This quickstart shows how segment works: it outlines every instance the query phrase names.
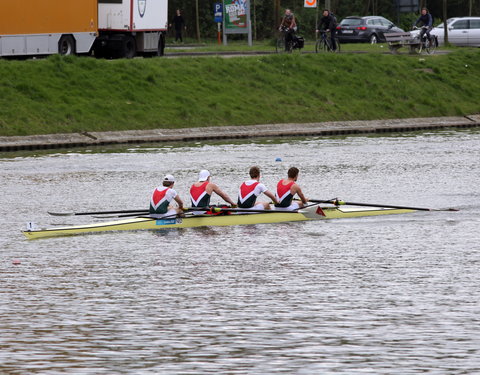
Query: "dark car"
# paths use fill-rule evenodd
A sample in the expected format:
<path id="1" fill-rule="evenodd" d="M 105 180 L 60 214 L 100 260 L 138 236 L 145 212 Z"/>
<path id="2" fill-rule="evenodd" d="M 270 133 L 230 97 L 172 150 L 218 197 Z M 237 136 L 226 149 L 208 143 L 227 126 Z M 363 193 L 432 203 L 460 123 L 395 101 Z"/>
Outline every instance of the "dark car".
<path id="1" fill-rule="evenodd" d="M 337 37 L 341 43 L 360 42 L 368 42 L 372 44 L 379 42 L 384 42 L 385 40 L 384 34 L 394 32 L 403 32 L 405 31 L 395 26 L 391 21 L 379 16 L 369 16 L 361 17 L 351 16 L 343 19 L 337 27 Z"/>

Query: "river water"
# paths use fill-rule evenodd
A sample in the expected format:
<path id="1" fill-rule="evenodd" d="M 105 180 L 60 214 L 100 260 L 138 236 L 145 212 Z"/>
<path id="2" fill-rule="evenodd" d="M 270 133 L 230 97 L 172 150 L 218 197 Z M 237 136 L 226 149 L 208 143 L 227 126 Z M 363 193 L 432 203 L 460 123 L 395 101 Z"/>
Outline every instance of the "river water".
<path id="1" fill-rule="evenodd" d="M 423 133 L 262 141 L 117 148 L 0 155 L 1 222 L 0 231 L 0 374 L 421 374 L 480 374 L 480 192 L 480 131 L 474 130 Z M 233 197 L 251 165 L 259 165 L 263 171 L 262 180 L 271 190 L 292 164 L 301 170 L 299 182 L 308 198 L 325 199 L 337 197 L 349 201 L 461 209 L 457 212 L 423 212 L 394 216 L 266 225 L 100 234 L 27 241 L 20 232 L 29 220 L 41 226 L 99 221 L 90 217 L 50 217 L 46 211 L 80 211 L 147 208 L 151 192 L 167 172 L 176 175 L 176 188 L 184 199 L 200 168 L 210 169 L 214 181 Z"/>

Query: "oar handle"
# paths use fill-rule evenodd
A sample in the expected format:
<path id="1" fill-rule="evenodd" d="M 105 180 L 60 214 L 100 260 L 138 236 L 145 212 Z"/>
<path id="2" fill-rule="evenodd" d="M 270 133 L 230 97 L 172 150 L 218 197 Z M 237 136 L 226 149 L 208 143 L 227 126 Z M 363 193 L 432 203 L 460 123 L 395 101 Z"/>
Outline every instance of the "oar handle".
<path id="1" fill-rule="evenodd" d="M 245 208 L 238 208 L 220 207 L 216 207 L 212 206 L 210 207 L 201 207 L 189 208 L 186 210 L 191 211 L 205 211 L 218 212 L 216 213 L 223 212 L 234 212 L 255 213 L 288 213 L 297 212 L 297 210 L 288 211 L 286 210 L 263 209 Z"/>

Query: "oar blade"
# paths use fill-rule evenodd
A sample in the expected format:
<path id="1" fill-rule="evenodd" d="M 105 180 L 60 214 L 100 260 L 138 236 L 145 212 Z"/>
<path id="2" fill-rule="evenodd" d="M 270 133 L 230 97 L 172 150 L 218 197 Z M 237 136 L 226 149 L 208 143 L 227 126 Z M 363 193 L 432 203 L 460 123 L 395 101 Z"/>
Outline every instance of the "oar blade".
<path id="1" fill-rule="evenodd" d="M 48 214 L 52 216 L 72 216 L 76 214 L 73 212 L 55 212 L 47 211 Z"/>

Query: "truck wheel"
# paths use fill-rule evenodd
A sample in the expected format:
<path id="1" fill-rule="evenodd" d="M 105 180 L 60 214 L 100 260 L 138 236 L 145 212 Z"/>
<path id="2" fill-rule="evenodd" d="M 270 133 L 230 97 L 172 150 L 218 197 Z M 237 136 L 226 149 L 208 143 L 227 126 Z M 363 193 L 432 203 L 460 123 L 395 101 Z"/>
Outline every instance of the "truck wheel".
<path id="1" fill-rule="evenodd" d="M 122 51 L 122 57 L 129 59 L 135 57 L 136 55 L 136 42 L 133 36 L 129 35 L 126 35 L 123 40 Z"/>
<path id="2" fill-rule="evenodd" d="M 105 58 L 106 54 L 106 49 L 105 47 L 100 40 L 97 39 L 94 43 L 93 47 L 93 51 L 95 58 Z"/>
<path id="3" fill-rule="evenodd" d="M 61 55 L 70 55 L 75 54 L 75 42 L 73 37 L 69 35 L 63 35 L 60 39 L 58 45 L 58 53 Z"/>
<path id="4" fill-rule="evenodd" d="M 158 43 L 158 48 L 156 52 L 156 55 L 159 56 L 164 56 L 165 44 L 165 38 L 164 34 L 160 34 L 159 40 Z"/>

